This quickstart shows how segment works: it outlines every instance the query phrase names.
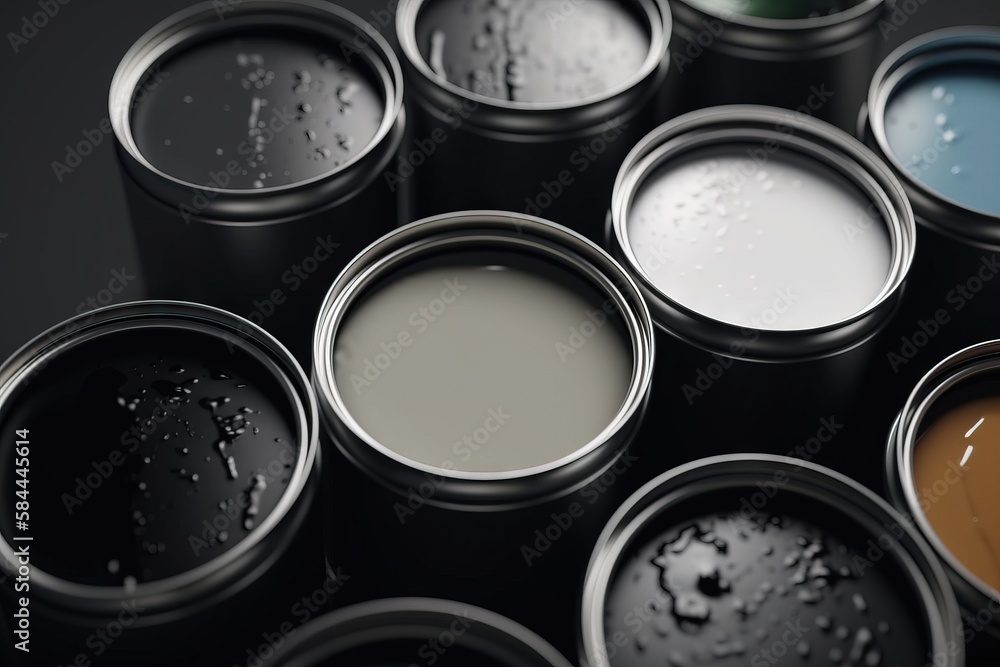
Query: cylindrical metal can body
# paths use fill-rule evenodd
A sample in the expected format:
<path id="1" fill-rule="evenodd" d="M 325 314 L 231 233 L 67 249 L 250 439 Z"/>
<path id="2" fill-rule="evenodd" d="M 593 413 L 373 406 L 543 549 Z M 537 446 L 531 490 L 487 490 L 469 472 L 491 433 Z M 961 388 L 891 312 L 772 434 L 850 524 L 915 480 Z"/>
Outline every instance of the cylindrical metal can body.
<path id="1" fill-rule="evenodd" d="M 914 250 L 915 225 L 901 185 L 867 148 L 834 127 L 794 112 L 765 107 L 737 106 L 694 111 L 651 132 L 632 152 L 620 171 L 609 217 L 609 246 L 643 290 L 658 328 L 658 350 L 653 399 L 657 407 L 646 421 L 645 445 L 676 463 L 676 454 L 657 444 L 663 433 L 683 431 L 675 440 L 697 451 L 703 441 L 738 450 L 747 443 L 772 454 L 788 454 L 810 440 L 809 458 L 836 457 L 836 447 L 826 447 L 854 411 L 875 338 L 898 306 Z M 734 424 L 741 437 L 732 438 Z"/>
<path id="2" fill-rule="evenodd" d="M 733 104 L 760 104 L 802 111 L 849 131 L 865 98 L 864 86 L 859 84 L 874 68 L 881 37 L 876 23 L 885 15 L 885 0 L 837 3 L 839 11 L 828 14 L 810 13 L 811 3 L 730 2 L 726 0 L 670 0 L 676 38 L 671 45 L 672 56 L 669 99 L 675 114 L 710 106 Z"/>
<path id="3" fill-rule="evenodd" d="M 1000 169 L 993 157 L 1000 146 L 992 116 L 1000 97 L 1000 31 L 993 27 L 956 27 L 933 32 L 906 43 L 886 58 L 873 78 L 856 133 L 890 166 L 903 184 L 914 211 L 921 247 L 913 267 L 913 287 L 931 298 L 923 318 L 961 318 L 962 326 L 954 332 L 950 350 L 942 347 L 941 337 L 929 336 L 928 347 L 942 357 L 965 345 L 996 337 L 994 312 L 1000 303 L 1000 287 L 994 278 L 1000 270 L 998 255 L 1000 248 Z"/>
<path id="4" fill-rule="evenodd" d="M 510 12 L 536 12 L 518 19 L 492 14 L 486 3 L 474 3 L 467 9 L 435 7 L 449 2 L 421 0 L 400 3 L 396 27 L 404 59 L 411 121 L 410 136 L 397 164 L 386 174 L 396 187 L 410 191 L 416 219 L 459 210 L 507 210 L 550 219 L 599 241 L 604 209 L 619 164 L 634 144 L 665 117 L 659 97 L 668 65 L 666 46 L 670 30 L 669 10 L 649 0 L 631 0 L 625 3 L 589 3 L 571 11 L 554 3 L 513 3 Z M 459 51 L 441 56 L 427 49 L 434 42 L 468 44 L 472 58 L 493 48 L 487 39 L 500 24 L 507 40 L 515 45 L 509 68 L 485 68 L 466 74 L 455 74 L 465 56 Z M 609 11 L 609 24 L 627 17 L 642 34 L 631 47 L 646 46 L 621 81 L 610 73 L 610 62 L 630 40 L 619 34 L 614 46 L 584 31 L 603 24 L 604 15 L 589 15 L 599 10 Z M 589 44 L 588 68 L 608 71 L 598 86 L 577 90 L 559 89 L 559 72 L 573 74 L 574 55 L 560 51 L 567 44 Z M 454 25 L 436 31 L 426 24 L 439 20 L 447 8 L 457 14 L 482 12 L 483 34 L 473 33 L 479 26 Z M 530 74 L 511 74 L 512 68 L 537 66 L 539 85 L 515 85 Z M 527 50 L 526 65 L 517 65 L 518 47 Z M 510 45 L 504 43 L 495 47 L 502 55 Z M 548 70 L 556 72 L 551 79 L 543 75 Z M 537 26 L 549 22 L 552 30 Z"/>
<path id="5" fill-rule="evenodd" d="M 381 37 L 364 32 L 362 20 L 337 7 L 307 0 L 255 0 L 219 9 L 216 3 L 202 3 L 169 18 L 140 38 L 123 59 L 113 81 L 110 98 L 111 116 L 122 159 L 126 192 L 145 277 L 152 297 L 206 302 L 238 313 L 278 334 L 307 364 L 309 322 L 327 286 L 348 261 L 369 243 L 400 223 L 399 199 L 381 176 L 401 144 L 405 124 L 401 69 L 390 47 Z"/>
<path id="6" fill-rule="evenodd" d="M 290 353 L 263 330 L 222 310 L 187 303 L 147 301 L 108 307 L 77 317 L 35 339 L 12 356 L 0 369 L 0 420 L 12 436 L 3 439 L 5 488 L 30 470 L 33 523 L 0 526 L 2 566 L 9 578 L 3 595 L 18 602 L 15 581 L 23 553 L 30 551 L 31 656 L 48 665 L 100 660 L 104 664 L 218 664 L 235 660 L 277 624 L 287 621 L 300 594 L 323 585 L 324 573 L 317 501 L 320 465 L 316 403 L 308 379 Z"/>
<path id="7" fill-rule="evenodd" d="M 329 472 L 334 509 L 349 502 L 358 508 L 348 529 L 338 508 L 328 526 L 328 561 L 366 572 L 362 579 L 373 596 L 451 594 L 494 609 L 550 636 L 557 647 L 571 645 L 572 627 L 552 605 L 570 601 L 583 567 L 581 549 L 627 487 L 637 465 L 627 448 L 644 412 L 651 375 L 653 335 L 648 312 L 634 283 L 609 256 L 583 237 L 545 221 L 513 213 L 471 212 L 441 216 L 409 225 L 377 242 L 348 267 L 330 291 L 316 328 L 313 380 L 322 398 L 329 446 L 338 450 Z M 355 532 L 352 564 L 343 563 L 345 544 Z"/>
<path id="8" fill-rule="evenodd" d="M 962 609 L 970 655 L 988 655 L 995 652 L 1000 635 L 997 613 L 1000 603 L 996 580 L 970 552 L 968 543 L 962 539 L 969 526 L 976 546 L 988 543 L 991 521 L 982 513 L 981 496 L 984 490 L 995 487 L 986 458 L 994 421 L 990 406 L 996 391 L 999 346 L 996 340 L 974 345 L 951 355 L 928 372 L 911 392 L 889 436 L 885 462 L 886 491 L 893 505 L 917 527 L 931 545 L 949 576 Z"/>

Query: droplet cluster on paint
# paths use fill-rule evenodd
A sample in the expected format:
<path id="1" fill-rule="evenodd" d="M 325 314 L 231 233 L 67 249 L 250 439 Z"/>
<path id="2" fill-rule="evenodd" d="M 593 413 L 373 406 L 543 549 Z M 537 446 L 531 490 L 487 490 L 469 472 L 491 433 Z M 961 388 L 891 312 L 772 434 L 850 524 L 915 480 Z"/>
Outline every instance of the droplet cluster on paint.
<path id="1" fill-rule="evenodd" d="M 923 629 L 910 623 L 906 595 L 901 595 L 891 572 L 895 564 L 887 560 L 876 565 L 859 549 L 811 523 L 787 515 L 759 512 L 751 506 L 749 511 L 713 514 L 681 523 L 662 531 L 652 530 L 620 567 L 610 586 L 605 613 L 605 635 L 623 634 L 630 639 L 610 660 L 612 667 L 696 667 L 700 665 L 730 667 L 784 660 L 789 664 L 823 664 L 857 667 L 920 664 Z"/>
<path id="2" fill-rule="evenodd" d="M 153 166 L 173 177 L 195 184 L 230 189 L 257 189 L 282 186 L 322 176 L 349 162 L 368 146 L 378 132 L 384 116 L 384 102 L 373 75 L 357 63 L 350 64 L 338 54 L 332 55 L 312 38 L 278 34 L 270 37 L 249 36 L 207 43 L 188 50 L 160 65 L 161 83 L 138 103 L 132 113 L 132 124 L 139 150 Z"/>
<path id="3" fill-rule="evenodd" d="M 438 0 L 424 5 L 417 20 L 416 33 L 419 48 L 431 70 L 443 79 L 477 94 L 505 101 L 532 103 L 570 103 L 608 93 L 639 72 L 648 55 L 651 40 L 648 27 L 637 11 L 608 0 L 590 0 L 580 3 L 561 2 L 557 0 Z"/>

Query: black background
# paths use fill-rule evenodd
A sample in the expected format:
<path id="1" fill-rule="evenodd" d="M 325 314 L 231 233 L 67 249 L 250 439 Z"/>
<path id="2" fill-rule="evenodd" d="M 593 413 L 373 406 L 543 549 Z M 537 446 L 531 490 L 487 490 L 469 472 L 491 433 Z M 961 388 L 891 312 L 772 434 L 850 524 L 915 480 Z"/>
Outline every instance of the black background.
<path id="1" fill-rule="evenodd" d="M 115 301 L 137 300 L 145 296 L 112 135 L 104 135 L 99 147 L 59 183 L 51 163 L 66 161 L 66 144 L 75 145 L 108 118 L 108 87 L 120 58 L 139 36 L 161 19 L 192 3 L 188 0 L 71 0 L 15 54 L 6 36 L 9 31 L 20 32 L 23 17 L 39 11 L 36 0 L 4 0 L 0 8 L 0 84 L 4 89 L 2 133 L 3 177 L 0 181 L 0 358 L 4 358 L 35 335 L 75 314 L 80 303 L 107 287 L 114 270 L 140 275 Z M 882 453 L 889 426 L 916 380 L 945 355 L 986 338 L 1000 338 L 996 306 L 1000 301 L 1000 281 L 991 282 L 971 307 L 951 313 L 952 320 L 915 358 L 894 372 L 886 358 L 887 352 L 900 349 L 900 336 L 911 336 L 936 309 L 947 307 L 945 296 L 950 288 L 974 274 L 982 251 L 967 255 L 952 275 L 927 269 L 931 254 L 952 252 L 956 247 L 922 231 L 917 262 L 924 263 L 889 328 L 877 336 L 862 380 L 858 411 L 849 418 L 835 448 L 826 448 L 818 460 L 880 491 Z M 881 44 L 881 56 L 913 36 L 941 27 L 973 24 L 1000 25 L 1000 3 L 984 0 L 912 0 L 919 9 Z M 784 453 L 813 433 L 783 431 L 779 423 L 767 443 L 752 433 L 721 448 L 724 452 L 746 449 Z M 796 404 L 793 392 L 762 386 L 786 404 L 790 414 L 804 415 L 815 424 L 825 414 L 823 406 Z M 684 376 L 655 397 L 670 401 L 670 415 L 685 415 L 679 385 L 692 379 Z M 387 1 L 338 0 L 367 19 L 388 5 Z M 683 453 L 664 458 L 672 463 L 718 452 L 689 438 Z M 697 424 L 678 425 L 678 433 L 697 433 Z M 712 406 L 720 419 L 726 419 L 726 405 Z M 640 474 L 647 479 L 660 470 L 646 468 Z M 868 87 L 861 76 L 856 85 Z M 647 442 L 658 435 L 645 433 Z"/>

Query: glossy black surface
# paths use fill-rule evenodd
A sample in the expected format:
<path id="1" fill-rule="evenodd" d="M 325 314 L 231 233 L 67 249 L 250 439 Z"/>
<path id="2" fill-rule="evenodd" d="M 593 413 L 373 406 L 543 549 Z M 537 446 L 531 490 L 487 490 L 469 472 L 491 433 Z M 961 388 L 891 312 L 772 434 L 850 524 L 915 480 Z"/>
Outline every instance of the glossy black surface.
<path id="1" fill-rule="evenodd" d="M 297 429 L 285 390 L 258 361 L 219 338 L 180 330 L 143 329 L 116 333 L 87 342 L 52 360 L 6 406 L 0 418 L 0 477 L 5 488 L 15 488 L 15 430 L 28 427 L 34 448 L 30 493 L 33 534 L 43 546 L 35 551 L 33 566 L 73 582 L 113 587 L 153 581 L 182 573 L 206 563 L 237 546 L 273 511 L 289 482 L 297 457 Z M 11 512 L 0 514 L 0 529 L 7 538 L 16 535 Z"/>

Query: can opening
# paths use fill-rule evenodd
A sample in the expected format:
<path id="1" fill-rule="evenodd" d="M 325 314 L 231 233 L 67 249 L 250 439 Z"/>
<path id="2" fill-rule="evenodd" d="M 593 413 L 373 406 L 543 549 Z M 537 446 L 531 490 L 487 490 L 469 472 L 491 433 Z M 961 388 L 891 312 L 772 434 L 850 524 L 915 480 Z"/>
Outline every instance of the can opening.
<path id="1" fill-rule="evenodd" d="M 377 280 L 368 282 L 347 307 L 334 336 L 332 358 L 337 389 L 350 417 L 375 441 L 401 458 L 436 469 L 475 473 L 509 473 L 550 465 L 569 457 L 597 439 L 615 423 L 629 396 L 635 365 L 632 341 L 616 300 L 587 278 L 543 253 L 477 245 L 421 254 L 415 259 L 380 268 Z"/>
<path id="2" fill-rule="evenodd" d="M 648 514 L 617 561 L 604 598 L 604 637 L 625 636 L 630 640 L 609 656 L 611 667 L 643 667 L 663 664 L 665 657 L 674 664 L 746 665 L 781 658 L 796 665 L 829 659 L 831 663 L 882 664 L 885 659 L 911 665 L 921 665 L 931 647 L 927 639 L 930 629 L 916 585 L 895 557 L 888 527 L 857 523 L 823 499 L 781 489 L 779 483 L 763 477 L 759 484 L 677 495 Z"/>
<path id="3" fill-rule="evenodd" d="M 435 76 L 478 95 L 508 102 L 559 104 L 576 103 L 606 95 L 639 73 L 650 54 L 652 34 L 648 16 L 635 3 L 604 0 L 570 3 L 558 0 L 516 0 L 499 4 L 488 0 L 428 0 L 422 4 L 416 19 L 415 34 L 419 54 Z"/>
<path id="4" fill-rule="evenodd" d="M 18 382 L 5 400 L 0 422 L 5 429 L 28 428 L 41 451 L 58 446 L 58 463 L 32 479 L 32 506 L 40 547 L 31 553 L 39 582 L 55 580 L 131 595 L 137 586 L 187 574 L 244 546 L 274 522 L 273 513 L 286 511 L 302 452 L 302 405 L 265 355 L 202 324 L 160 321 L 125 327 L 110 325 L 87 334 L 44 361 L 35 361 L 30 387 Z M 5 453 L 0 473 L 12 488 L 16 477 L 13 442 L 6 438 L 0 446 Z M 8 539 L 14 534 L 13 514 L 0 520 L 0 532 Z"/>
<path id="5" fill-rule="evenodd" d="M 624 226 L 629 251 L 636 266 L 661 293 L 699 316 L 738 327 L 769 331 L 795 331 L 826 327 L 850 319 L 865 311 L 882 295 L 891 274 L 893 242 L 880 209 L 862 189 L 835 168 L 786 146 L 771 152 L 764 145 L 746 142 L 696 147 L 682 154 L 650 159 L 634 190 Z"/>
<path id="6" fill-rule="evenodd" d="M 994 599 L 1000 589 L 1000 524 L 994 520 L 994 511 L 1000 501 L 996 481 L 996 471 L 1000 465 L 1000 449 L 996 445 L 1000 432 L 1000 375 L 993 367 L 943 387 L 923 404 L 915 426 L 917 437 L 912 449 L 912 480 L 908 482 L 916 490 L 920 511 L 926 519 L 943 548 L 987 588 Z"/>
<path id="7" fill-rule="evenodd" d="M 885 103 L 881 125 L 888 153 L 906 176 L 938 196 L 965 209 L 989 216 L 1000 216 L 1000 169 L 996 157 L 1000 150 L 1000 134 L 996 129 L 996 109 L 1000 107 L 1000 52 L 970 49 L 959 49 L 942 59 L 920 58 L 896 71 L 886 83 Z"/>
<path id="8" fill-rule="evenodd" d="M 289 26 L 250 26 L 206 36 L 196 42 L 182 45 L 149 68 L 132 94 L 130 126 L 139 153 L 156 169 L 175 179 L 198 186 L 236 190 L 259 190 L 306 182 L 333 172 L 366 151 L 378 135 L 385 118 L 387 101 L 381 80 L 364 58 L 345 58 L 341 42 L 323 34 Z"/>

